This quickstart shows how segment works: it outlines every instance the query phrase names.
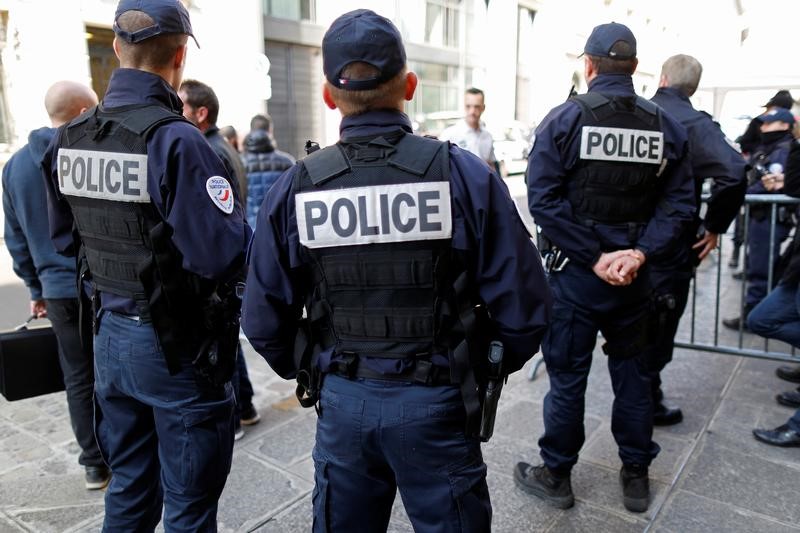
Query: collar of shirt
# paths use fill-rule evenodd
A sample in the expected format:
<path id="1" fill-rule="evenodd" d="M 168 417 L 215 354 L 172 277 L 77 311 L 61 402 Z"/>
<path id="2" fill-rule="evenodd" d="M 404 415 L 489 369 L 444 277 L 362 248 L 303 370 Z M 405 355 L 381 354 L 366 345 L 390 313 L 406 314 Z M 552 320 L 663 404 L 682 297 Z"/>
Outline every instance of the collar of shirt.
<path id="1" fill-rule="evenodd" d="M 400 129 L 406 130 L 409 134 L 413 132 L 410 120 L 405 113 L 395 110 L 384 109 L 372 111 L 357 115 L 345 117 L 342 120 L 340 126 L 340 136 L 342 141 L 346 141 L 353 138 L 375 136 Z"/>
<path id="2" fill-rule="evenodd" d="M 104 107 L 111 108 L 137 104 L 153 104 L 168 108 L 182 115 L 183 106 L 182 101 L 173 88 L 160 76 L 141 70 L 125 68 L 120 68 L 113 71 L 109 82 L 108 89 L 102 101 Z"/>
<path id="3" fill-rule="evenodd" d="M 206 138 L 209 138 L 213 136 L 219 132 L 219 128 L 215 125 L 210 125 L 203 133 Z"/>
<path id="4" fill-rule="evenodd" d="M 664 96 L 665 97 L 679 100 L 686 103 L 691 103 L 689 97 L 680 90 L 676 88 L 670 87 L 662 87 L 657 90 L 656 95 Z"/>
<path id="5" fill-rule="evenodd" d="M 588 90 L 591 92 L 598 92 L 614 96 L 630 96 L 635 94 L 632 77 L 625 74 L 600 74 L 589 83 Z"/>

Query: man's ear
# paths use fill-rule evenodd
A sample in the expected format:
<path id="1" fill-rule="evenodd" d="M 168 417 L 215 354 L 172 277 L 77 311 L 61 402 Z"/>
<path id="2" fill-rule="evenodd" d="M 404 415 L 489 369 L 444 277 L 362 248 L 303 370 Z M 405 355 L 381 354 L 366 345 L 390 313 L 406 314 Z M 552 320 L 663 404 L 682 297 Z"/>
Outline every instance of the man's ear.
<path id="1" fill-rule="evenodd" d="M 337 106 L 330 93 L 329 88 L 327 83 L 323 82 L 322 92 L 323 100 L 327 106 L 332 110 L 336 109 Z"/>
<path id="2" fill-rule="evenodd" d="M 199 106 L 201 107 L 195 108 L 195 116 L 198 124 L 202 124 L 206 122 L 208 118 L 208 108 L 204 106 Z"/>
<path id="3" fill-rule="evenodd" d="M 176 69 L 180 69 L 183 65 L 185 61 L 188 49 L 188 45 L 184 44 L 179 46 L 176 51 L 173 60 L 173 67 Z"/>
<path id="4" fill-rule="evenodd" d="M 413 97 L 418 84 L 418 79 L 417 75 L 413 72 L 408 72 L 406 75 L 406 84 L 404 97 L 406 101 L 410 101 Z"/>
<path id="5" fill-rule="evenodd" d="M 118 38 L 115 34 L 115 36 L 112 42 L 112 47 L 117 58 L 117 59 L 121 61 L 120 54 L 118 39 Z"/>

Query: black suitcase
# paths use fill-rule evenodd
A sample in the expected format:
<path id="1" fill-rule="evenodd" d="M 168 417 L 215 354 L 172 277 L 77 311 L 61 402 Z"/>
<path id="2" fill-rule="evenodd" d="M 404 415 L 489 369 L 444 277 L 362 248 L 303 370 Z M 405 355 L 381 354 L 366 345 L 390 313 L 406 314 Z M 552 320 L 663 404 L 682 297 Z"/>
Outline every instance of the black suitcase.
<path id="1" fill-rule="evenodd" d="M 0 392 L 9 402 L 65 390 L 62 371 L 60 366 L 57 339 L 51 326 L 27 329 L 27 324 L 32 318 L 14 331 L 0 333 Z"/>

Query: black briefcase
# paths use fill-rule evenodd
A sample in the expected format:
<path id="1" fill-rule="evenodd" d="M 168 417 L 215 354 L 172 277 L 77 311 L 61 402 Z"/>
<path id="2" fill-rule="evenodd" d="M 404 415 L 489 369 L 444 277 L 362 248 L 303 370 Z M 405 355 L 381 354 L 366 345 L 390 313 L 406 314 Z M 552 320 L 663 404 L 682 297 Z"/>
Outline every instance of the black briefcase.
<path id="1" fill-rule="evenodd" d="M 9 401 L 24 399 L 65 390 L 58 352 L 58 345 L 54 331 L 51 326 L 27 329 L 27 324 L 34 318 L 30 317 L 27 322 L 13 331 L 0 333 L 0 393 Z"/>

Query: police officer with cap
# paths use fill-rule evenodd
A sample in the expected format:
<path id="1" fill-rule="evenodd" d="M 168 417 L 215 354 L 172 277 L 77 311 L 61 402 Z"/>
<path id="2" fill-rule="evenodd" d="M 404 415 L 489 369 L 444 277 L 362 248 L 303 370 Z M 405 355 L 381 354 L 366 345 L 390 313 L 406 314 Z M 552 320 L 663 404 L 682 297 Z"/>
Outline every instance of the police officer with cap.
<path id="1" fill-rule="evenodd" d="M 406 69 L 406 56 L 400 33 L 390 20 L 362 8 L 336 18 L 322 40 L 325 103 L 343 114 L 338 144 L 311 153 L 280 177 L 269 192 L 259 212 L 243 306 L 243 328 L 253 346 L 284 379 L 298 378 L 303 405 L 317 404 L 319 415 L 315 449 L 314 531 L 386 531 L 398 488 L 415 531 L 489 531 L 491 508 L 476 424 L 489 339 L 503 343 L 503 374 L 519 369 L 537 350 L 549 317 L 550 297 L 538 253 L 502 181 L 478 157 L 442 141 L 415 136 L 402 105 L 413 97 L 418 77 Z"/>
<path id="2" fill-rule="evenodd" d="M 182 78 L 189 36 L 193 36 L 188 12 L 178 0 L 123 0 L 118 4 L 113 27 L 116 34 L 113 47 L 122 67 L 113 72 L 103 102 L 59 129 L 42 164 L 47 175 L 50 229 L 57 250 L 78 255 L 83 288 L 91 295 L 91 310 L 83 303 L 93 320 L 95 361 L 95 431 L 102 454 L 114 473 L 106 494 L 104 531 L 153 531 L 163 515 L 166 531 L 216 531 L 217 502 L 230 469 L 233 443 L 233 394 L 229 379 L 234 365 L 238 335 L 238 304 L 232 279 L 243 270 L 247 243 L 251 234 L 221 161 L 195 126 L 183 118 L 181 101 L 176 92 Z"/>
<path id="3" fill-rule="evenodd" d="M 719 236 L 725 233 L 737 214 L 743 201 L 746 187 L 746 164 L 740 152 L 726 139 L 719 126 L 706 112 L 695 110 L 689 99 L 696 92 L 702 72 L 702 64 L 692 56 L 680 54 L 668 58 L 663 65 L 658 90 L 652 100 L 685 127 L 688 134 L 691 170 L 695 183 L 695 198 L 697 205 L 693 221 L 673 244 L 672 251 L 661 259 L 651 262 L 649 275 L 654 292 L 653 324 L 655 337 L 649 357 L 654 408 L 654 424 L 660 426 L 672 425 L 681 422 L 683 415 L 679 408 L 664 404 L 660 373 L 672 359 L 675 335 L 688 300 L 690 283 L 695 268 L 717 245 Z M 704 181 L 709 178 L 713 181 L 704 218 L 700 218 L 701 195 Z"/>
<path id="4" fill-rule="evenodd" d="M 635 95 L 632 77 L 637 65 L 635 37 L 627 26 L 613 22 L 595 27 L 584 48 L 585 77 L 589 84 L 588 94 L 575 96 L 552 110 L 539 127 L 527 172 L 529 207 L 534 218 L 552 244 L 549 280 L 555 301 L 551 325 L 541 345 L 550 379 L 550 390 L 544 401 L 544 434 L 539 441 L 542 465 L 517 464 L 513 474 L 519 487 L 563 509 L 574 505 L 570 474 L 585 438 L 583 423 L 585 390 L 598 330 L 602 332 L 615 398 L 612 414 L 612 429 L 623 465 L 620 475 L 626 509 L 643 513 L 649 505 L 648 467 L 660 449 L 652 439 L 652 407 L 645 352 L 648 341 L 650 294 L 645 264 L 669 251 L 671 243 L 681 235 L 695 210 L 693 186 L 688 171 L 686 131 L 655 105 Z"/>

